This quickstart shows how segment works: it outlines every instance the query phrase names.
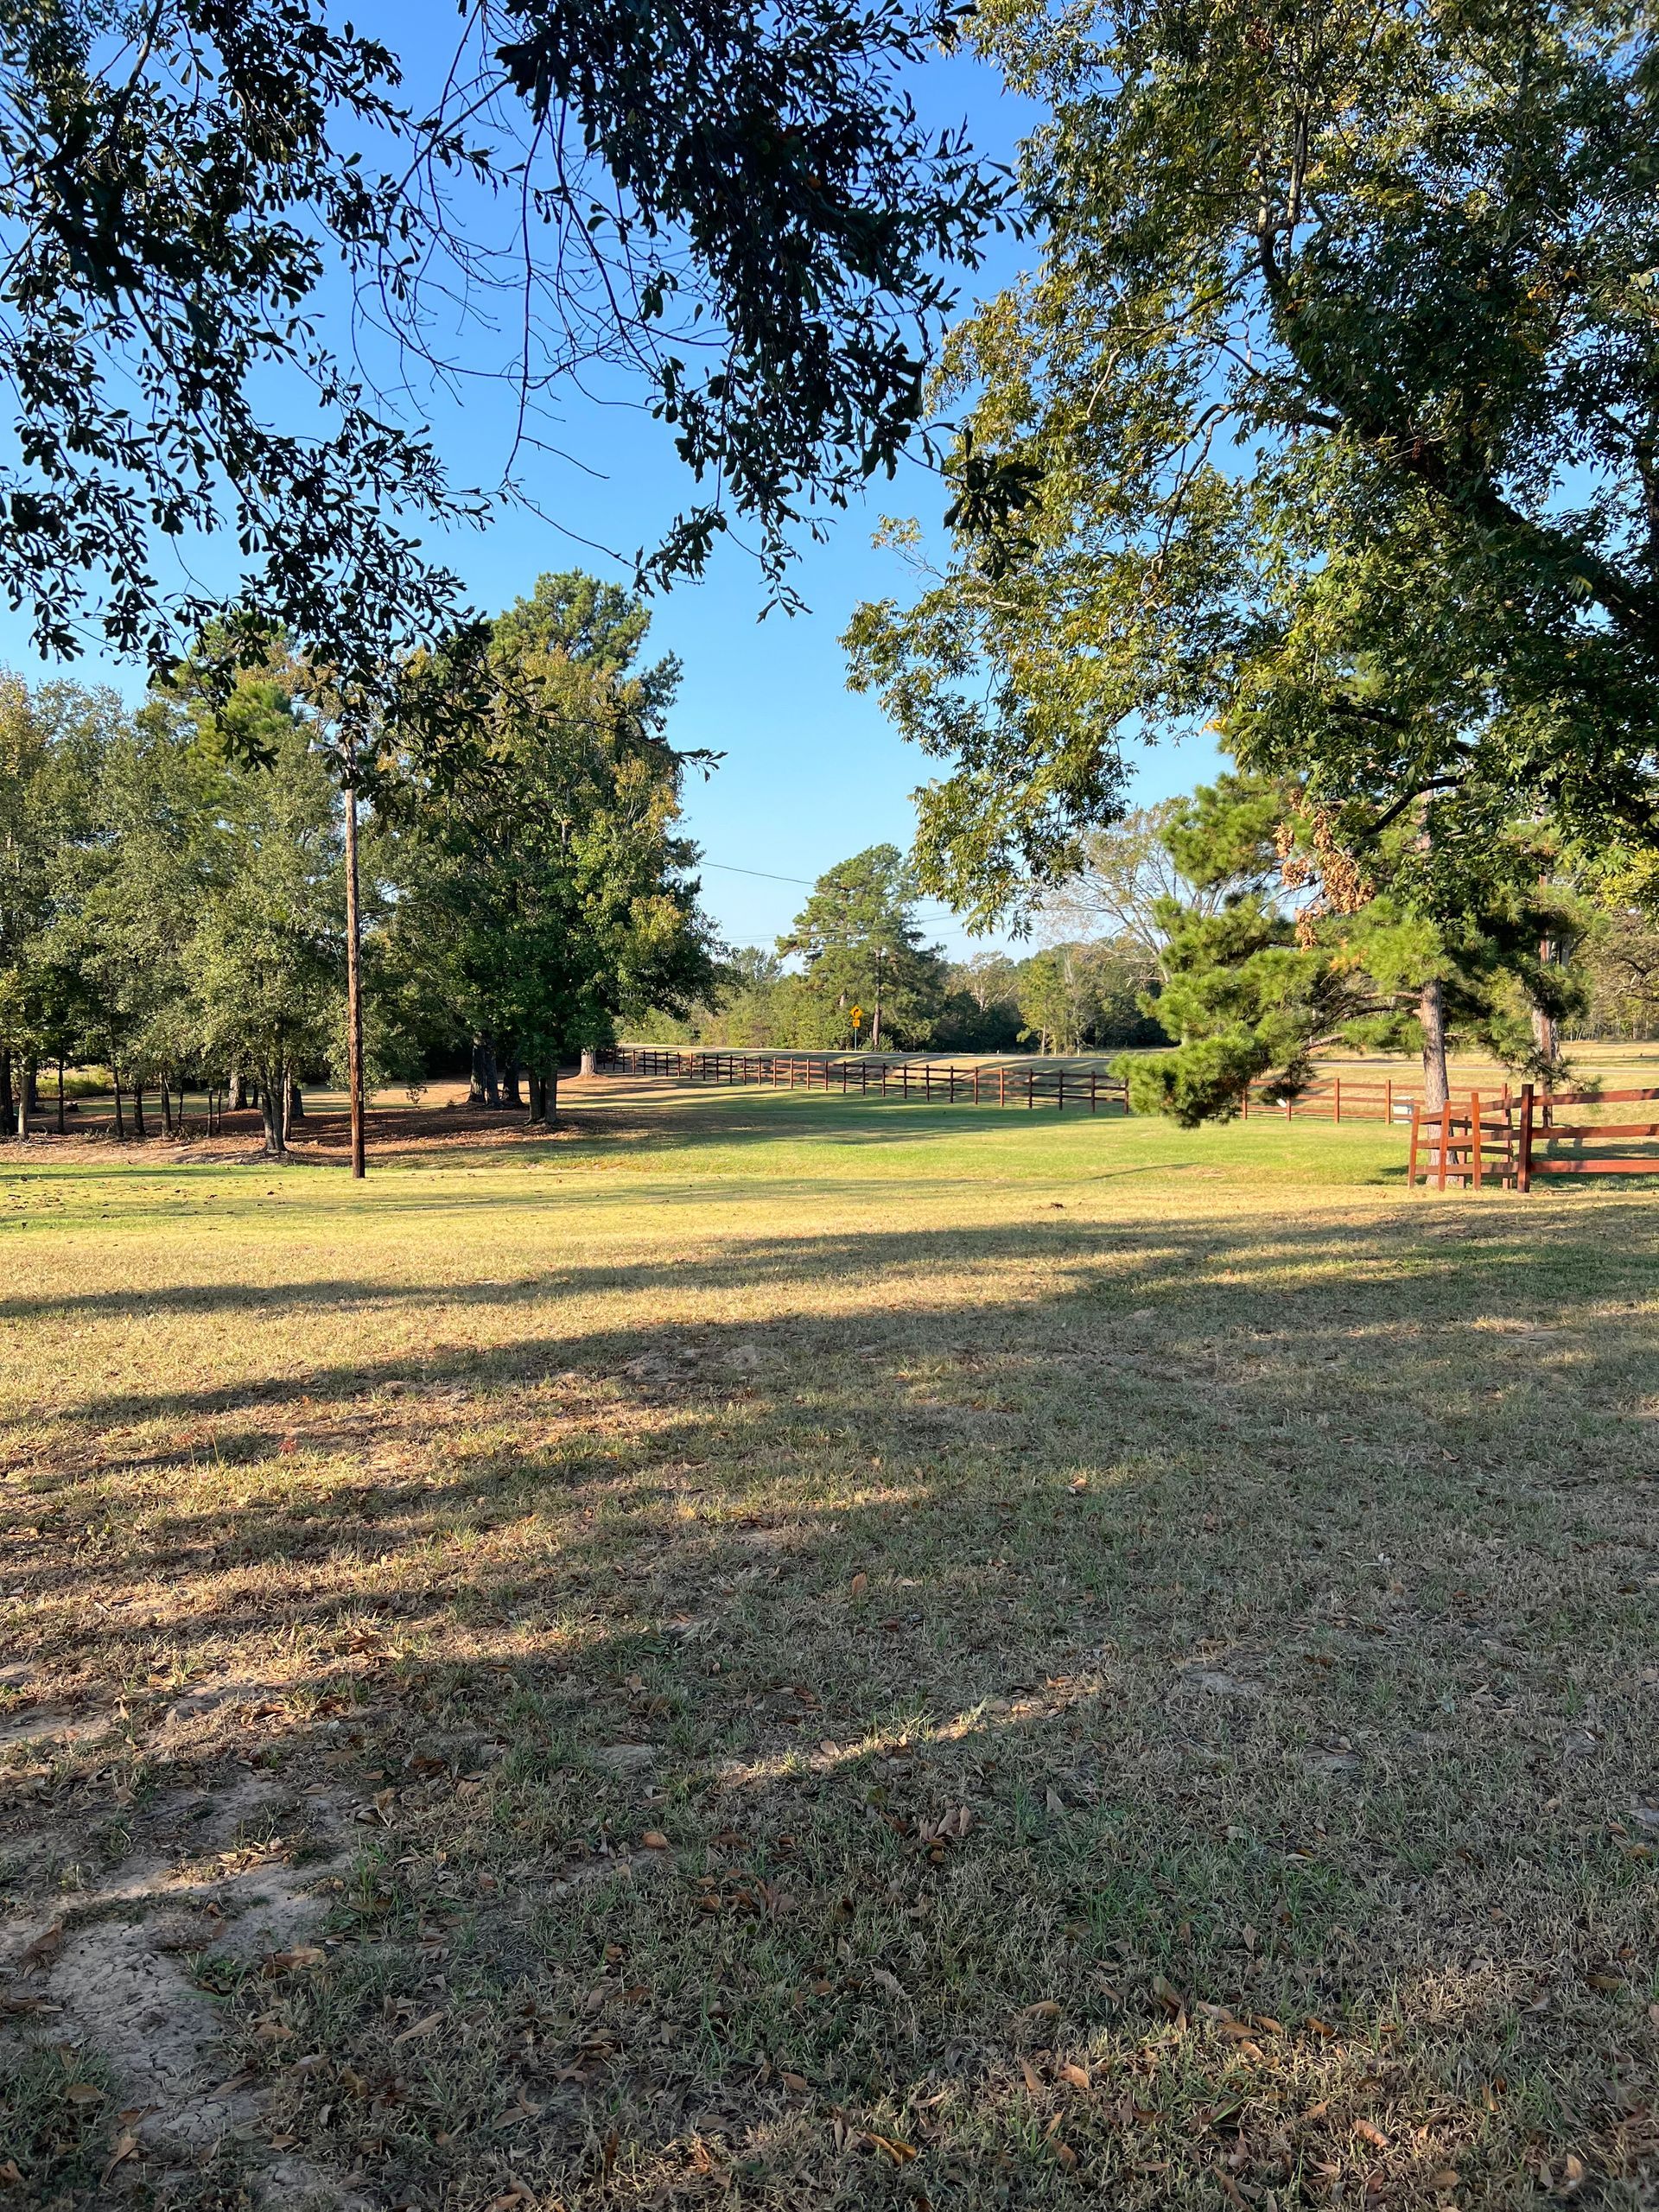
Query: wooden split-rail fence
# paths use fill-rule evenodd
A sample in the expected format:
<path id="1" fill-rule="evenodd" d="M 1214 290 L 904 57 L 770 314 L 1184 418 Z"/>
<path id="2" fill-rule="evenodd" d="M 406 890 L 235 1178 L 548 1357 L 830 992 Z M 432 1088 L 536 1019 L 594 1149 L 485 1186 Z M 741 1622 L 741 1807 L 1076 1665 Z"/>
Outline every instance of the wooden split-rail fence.
<path id="1" fill-rule="evenodd" d="M 790 1054 L 735 1051 L 691 1051 L 618 1046 L 599 1054 L 599 1065 L 632 1076 L 671 1076 L 695 1082 L 748 1084 L 922 1103 L 961 1103 L 1128 1113 L 1127 1090 L 1122 1080 L 1097 1069 L 1059 1066 L 959 1066 L 951 1062 L 854 1055 Z"/>
<path id="2" fill-rule="evenodd" d="M 1529 1084 L 1484 1104 L 1476 1092 L 1461 1106 L 1449 1103 L 1436 1112 L 1413 1106 L 1408 1180 L 1444 1189 L 1449 1186 L 1480 1188 L 1488 1182 L 1528 1193 L 1538 1175 L 1659 1175 L 1659 1149 L 1643 1154 L 1592 1148 L 1615 1142 L 1627 1147 L 1632 1140 L 1659 1141 L 1659 1117 L 1643 1122 L 1562 1121 L 1561 1110 L 1659 1102 L 1659 1089 L 1552 1093 Z M 1564 1143 L 1573 1148 L 1564 1155 L 1554 1149 Z"/>
<path id="3" fill-rule="evenodd" d="M 1281 1100 L 1268 1096 L 1267 1085 L 1252 1084 L 1240 1101 L 1243 1119 L 1269 1113 L 1285 1120 L 1325 1120 L 1336 1123 L 1368 1120 L 1408 1122 L 1421 1095 L 1408 1084 L 1397 1084 L 1389 1077 L 1380 1081 L 1339 1077 L 1315 1080 L 1293 1098 Z"/>
<path id="4" fill-rule="evenodd" d="M 1529 1192 L 1535 1175 L 1659 1174 L 1659 1154 L 1610 1154 L 1592 1147 L 1640 1138 L 1659 1145 L 1659 1122 L 1562 1121 L 1561 1109 L 1659 1102 L 1659 1089 L 1550 1094 L 1529 1084 L 1486 1096 L 1474 1090 L 1436 1110 L 1425 1108 L 1420 1090 L 1395 1081 L 1333 1077 L 1313 1083 L 1294 1099 L 1274 1099 L 1254 1085 L 1241 1103 L 1243 1118 L 1409 1123 L 1408 1182 L 1443 1189 L 1496 1185 Z M 953 1062 L 850 1054 L 818 1054 L 618 1046 L 600 1052 L 599 1066 L 631 1076 L 664 1076 L 715 1084 L 751 1084 L 922 1103 L 1036 1107 L 1128 1113 L 1127 1088 L 1122 1079 L 1096 1069 L 1048 1065 L 958 1065 Z"/>

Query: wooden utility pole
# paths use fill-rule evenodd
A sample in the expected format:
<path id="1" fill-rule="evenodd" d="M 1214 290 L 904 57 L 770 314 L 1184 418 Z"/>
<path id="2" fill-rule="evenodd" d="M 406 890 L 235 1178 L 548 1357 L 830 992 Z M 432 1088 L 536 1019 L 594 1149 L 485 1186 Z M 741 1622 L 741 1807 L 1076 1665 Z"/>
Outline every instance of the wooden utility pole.
<path id="1" fill-rule="evenodd" d="M 346 897 L 348 1032 L 348 1084 L 350 1097 L 351 1174 L 356 1179 L 365 1176 L 363 1070 L 363 1039 L 357 794 L 354 763 L 349 766 L 344 782 Z"/>

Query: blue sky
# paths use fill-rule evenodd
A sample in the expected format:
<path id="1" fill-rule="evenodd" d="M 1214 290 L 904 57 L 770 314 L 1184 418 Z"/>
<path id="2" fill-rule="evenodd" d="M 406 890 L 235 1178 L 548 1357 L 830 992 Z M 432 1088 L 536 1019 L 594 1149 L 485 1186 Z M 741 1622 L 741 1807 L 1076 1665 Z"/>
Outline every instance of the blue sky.
<path id="1" fill-rule="evenodd" d="M 799 885 L 771 878 L 810 879 L 855 851 L 881 840 L 907 846 L 914 826 L 910 795 L 930 766 L 895 735 L 874 700 L 849 693 L 838 637 L 861 599 L 908 595 L 912 580 L 898 556 L 870 543 L 880 512 L 914 513 L 934 527 L 944 503 L 937 481 L 914 464 L 835 523 L 830 543 L 805 548 L 795 577 L 810 612 L 758 619 L 766 594 L 756 568 L 735 549 L 725 549 L 702 584 L 680 586 L 657 602 L 650 646 L 679 655 L 685 675 L 671 733 L 680 746 L 708 747 L 726 756 L 715 774 L 688 792 L 688 828 L 705 850 L 704 902 L 731 943 L 767 943 L 786 927 L 804 894 Z M 653 542 L 691 491 L 660 427 L 633 409 L 571 397 L 563 406 L 562 441 L 584 464 L 537 463 L 530 488 L 546 520 L 514 508 L 483 533 L 452 540 L 445 550 L 479 606 L 493 611 L 526 590 L 545 569 L 607 566 L 584 538 L 625 550 Z M 994 71 L 963 54 L 932 62 L 913 79 L 918 106 L 937 124 L 967 120 L 975 143 L 991 157 L 1008 160 L 1036 111 L 1006 93 Z M 441 393 L 421 397 L 455 481 L 490 482 L 501 468 L 502 397 L 486 385 L 458 406 Z M 415 84 L 442 67 L 455 20 L 447 9 L 358 10 L 356 22 L 399 50 Z M 1190 747 L 1138 753 L 1141 798 L 1190 787 L 1212 766 L 1212 756 Z M 1032 246 L 1002 240 L 966 296 L 993 291 L 1015 273 Z M 26 671 L 35 667 L 22 619 L 0 609 L 0 658 Z M 952 953 L 972 950 L 972 942 L 944 909 L 930 907 L 924 918 Z M 140 678 L 117 664 L 83 661 L 73 674 L 106 677 L 132 694 Z"/>

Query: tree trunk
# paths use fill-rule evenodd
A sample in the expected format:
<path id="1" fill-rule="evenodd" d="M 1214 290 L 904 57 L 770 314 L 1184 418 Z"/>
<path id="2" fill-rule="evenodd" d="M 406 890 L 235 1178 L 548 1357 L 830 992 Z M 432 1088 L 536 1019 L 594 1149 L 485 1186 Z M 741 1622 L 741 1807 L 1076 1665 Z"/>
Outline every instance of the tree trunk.
<path id="1" fill-rule="evenodd" d="M 551 1053 L 546 1062 L 543 1080 L 543 1125 L 550 1130 L 556 1122 L 559 1061 L 557 1053 Z"/>
<path id="2" fill-rule="evenodd" d="M 35 1065 L 31 1061 L 25 1063 L 21 1071 L 18 1087 L 16 1138 L 21 1142 L 27 1142 L 30 1112 L 39 1110 Z"/>
<path id="3" fill-rule="evenodd" d="M 545 1119 L 545 1084 L 542 1076 L 533 1065 L 527 1071 L 529 1095 L 528 1122 L 531 1127 L 540 1125 Z"/>
<path id="4" fill-rule="evenodd" d="M 596 1048 L 591 1046 L 586 1046 L 582 1048 L 580 1065 L 580 1073 L 584 1077 L 591 1077 L 596 1073 Z"/>
<path id="5" fill-rule="evenodd" d="M 39 1090 L 38 1074 L 38 1063 L 31 1058 L 26 1062 L 22 1089 L 25 1117 L 33 1116 L 38 1117 L 41 1110 Z"/>
<path id="6" fill-rule="evenodd" d="M 1531 1009 L 1531 1025 L 1535 1043 L 1540 1059 L 1552 1067 L 1559 1057 L 1559 1033 L 1554 1018 L 1541 1007 L 1535 1005 Z M 1558 958 L 1558 950 L 1554 939 L 1546 938 L 1540 941 L 1539 956 L 1541 965 L 1548 966 Z"/>
<path id="7" fill-rule="evenodd" d="M 285 1157 L 286 1147 L 280 1102 L 283 1094 L 280 1085 L 263 1081 L 259 1086 L 261 1111 L 264 1131 L 265 1150 L 269 1155 L 279 1159 Z"/>
<path id="8" fill-rule="evenodd" d="M 475 1035 L 472 1040 L 471 1052 L 471 1067 L 467 1100 L 469 1106 L 479 1107 L 486 1103 L 485 1066 L 486 1041 L 481 1036 Z"/>
<path id="9" fill-rule="evenodd" d="M 13 1097 L 13 1057 L 10 1048 L 0 1051 L 0 1137 L 11 1137 L 16 1128 Z"/>
<path id="10" fill-rule="evenodd" d="M 1425 1112 L 1439 1113 L 1450 1099 L 1446 1061 L 1446 1024 L 1443 986 L 1437 979 L 1421 986 L 1419 1015 L 1422 1035 L 1421 1059 L 1423 1074 Z"/>
<path id="11" fill-rule="evenodd" d="M 510 1110 L 519 1110 L 523 1105 L 520 1086 L 520 1065 L 515 1054 L 505 1061 L 499 1071 L 501 1087 L 501 1096 L 504 1108 Z"/>
<path id="12" fill-rule="evenodd" d="M 60 1136 L 66 1135 L 65 1077 L 65 1059 L 63 1055 L 59 1055 L 57 1060 L 56 1118 L 57 1132 Z"/>
<path id="13" fill-rule="evenodd" d="M 302 1093 L 300 1086 L 290 1078 L 289 1086 L 288 1123 L 290 1132 L 296 1124 L 303 1122 L 306 1117 Z"/>
<path id="14" fill-rule="evenodd" d="M 133 1088 L 134 1133 L 136 1139 L 142 1141 L 147 1139 L 147 1128 L 144 1116 L 143 1103 L 144 1084 L 140 1075 L 135 1077 Z"/>
<path id="15" fill-rule="evenodd" d="M 362 999 L 357 800 L 354 775 L 347 777 L 344 791 L 346 843 L 348 1031 L 348 1080 L 350 1097 L 351 1174 L 360 1180 L 365 1174 L 365 1157 Z"/>
<path id="16" fill-rule="evenodd" d="M 118 1141 L 124 1142 L 126 1135 L 124 1111 L 122 1086 L 118 1072 L 112 1067 L 111 1071 L 114 1098 L 115 1128 Z"/>
<path id="17" fill-rule="evenodd" d="M 245 1109 L 246 1103 L 246 1079 L 242 1071 L 233 1068 L 228 1071 L 228 1110 L 234 1112 Z"/>
<path id="18" fill-rule="evenodd" d="M 474 1046 L 476 1079 L 481 1092 L 480 1103 L 489 1110 L 498 1109 L 501 1103 L 498 1067 L 493 1039 L 485 1034 L 477 1040 Z"/>

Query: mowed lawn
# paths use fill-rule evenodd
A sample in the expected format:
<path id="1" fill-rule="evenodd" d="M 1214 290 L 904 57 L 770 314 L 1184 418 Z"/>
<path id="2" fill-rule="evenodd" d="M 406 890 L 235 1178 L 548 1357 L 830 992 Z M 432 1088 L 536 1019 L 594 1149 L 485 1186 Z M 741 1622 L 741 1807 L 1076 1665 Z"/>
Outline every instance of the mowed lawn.
<path id="1" fill-rule="evenodd" d="M 404 1147 L 355 1189 L 336 1166 L 270 1167 L 196 1148 L 18 1150 L 0 1160 L 3 1573 L 0 2203 L 592 2208 L 1491 2206 L 1659 2203 L 1659 1531 L 1658 1195 L 1647 1186 L 1408 1196 L 1402 1130 L 1265 1124 L 1187 1135 L 1158 1123 L 605 1083 L 574 1087 L 562 1139 Z"/>

